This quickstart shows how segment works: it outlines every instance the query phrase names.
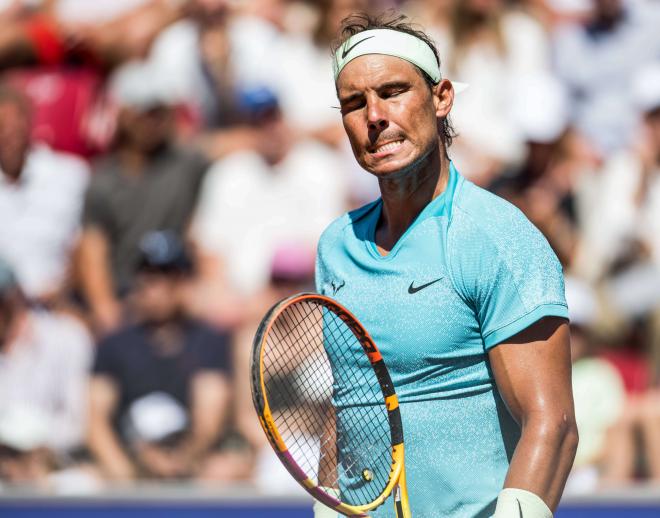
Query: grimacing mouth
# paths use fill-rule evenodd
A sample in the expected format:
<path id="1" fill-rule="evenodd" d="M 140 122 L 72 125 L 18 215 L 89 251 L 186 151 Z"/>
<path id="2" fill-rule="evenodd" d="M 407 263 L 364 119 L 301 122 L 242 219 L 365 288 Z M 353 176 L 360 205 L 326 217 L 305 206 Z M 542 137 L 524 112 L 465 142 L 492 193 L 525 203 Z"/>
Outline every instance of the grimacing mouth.
<path id="1" fill-rule="evenodd" d="M 369 153 L 373 154 L 385 151 L 393 150 L 400 146 L 404 142 L 405 138 L 396 138 L 398 139 L 393 139 L 383 142 L 372 145 L 367 148 Z"/>

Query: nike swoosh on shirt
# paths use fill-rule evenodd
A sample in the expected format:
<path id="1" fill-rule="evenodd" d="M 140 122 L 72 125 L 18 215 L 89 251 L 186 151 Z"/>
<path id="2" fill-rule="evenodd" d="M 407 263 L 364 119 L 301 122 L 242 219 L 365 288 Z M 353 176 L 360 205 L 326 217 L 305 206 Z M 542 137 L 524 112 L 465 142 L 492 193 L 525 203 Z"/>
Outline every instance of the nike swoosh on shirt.
<path id="1" fill-rule="evenodd" d="M 518 505 L 519 514 L 519 518 L 523 518 L 523 515 L 520 502 L 517 498 L 516 501 Z"/>
<path id="2" fill-rule="evenodd" d="M 353 49 L 358 45 L 365 41 L 374 37 L 376 36 L 369 36 L 357 42 L 347 49 L 342 50 L 342 59 L 345 59 L 352 49 Z"/>
<path id="3" fill-rule="evenodd" d="M 412 282 L 408 288 L 408 293 L 411 294 L 417 293 L 419 291 L 441 280 L 444 277 L 440 277 L 438 278 L 425 284 L 421 285 L 417 287 L 414 287 L 414 281 Z"/>

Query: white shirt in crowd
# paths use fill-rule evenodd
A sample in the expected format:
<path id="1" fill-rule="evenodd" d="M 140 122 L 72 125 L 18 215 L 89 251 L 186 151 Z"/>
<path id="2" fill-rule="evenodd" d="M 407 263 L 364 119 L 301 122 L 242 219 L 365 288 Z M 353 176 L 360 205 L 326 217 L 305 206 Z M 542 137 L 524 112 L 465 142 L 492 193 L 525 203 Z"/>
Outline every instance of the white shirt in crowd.
<path id="1" fill-rule="evenodd" d="M 36 146 L 29 152 L 24 168 L 18 182 L 9 182 L 0 169 L 0 256 L 10 264 L 25 294 L 30 297 L 37 297 L 57 290 L 68 274 L 71 250 L 78 232 L 80 215 L 83 199 L 89 176 L 89 169 L 85 162 L 73 156 L 56 152 L 44 146 Z"/>
<path id="2" fill-rule="evenodd" d="M 205 178 L 196 215 L 193 222 L 193 236 L 205 251 L 223 258 L 231 284 L 242 294 L 252 294 L 265 287 L 269 281 L 273 257 L 278 248 L 289 244 L 306 246 L 313 252 L 321 233 L 330 222 L 345 210 L 346 182 L 337 155 L 325 146 L 311 141 L 307 141 L 296 145 L 282 162 L 271 168 L 258 153 L 250 152 L 235 153 L 213 165 Z"/>
<path id="3" fill-rule="evenodd" d="M 0 427 L 3 436 L 10 436 L 21 443 L 46 446 L 57 452 L 64 452 L 83 444 L 86 415 L 86 385 L 92 357 L 93 345 L 91 337 L 83 326 L 71 317 L 42 311 L 28 313 L 27 320 L 16 340 L 0 352 Z M 41 427 L 31 426 L 36 422 L 42 423 Z M 36 437 L 25 437 L 28 433 Z"/>

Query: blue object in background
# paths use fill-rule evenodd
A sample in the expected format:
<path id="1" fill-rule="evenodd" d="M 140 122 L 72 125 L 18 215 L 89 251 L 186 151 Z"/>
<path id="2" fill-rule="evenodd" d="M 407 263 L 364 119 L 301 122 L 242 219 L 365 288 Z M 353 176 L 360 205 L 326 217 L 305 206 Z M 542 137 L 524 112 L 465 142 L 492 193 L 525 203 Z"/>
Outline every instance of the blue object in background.
<path id="1" fill-rule="evenodd" d="M 83 502 L 72 500 L 68 502 L 60 500 L 56 502 L 40 501 L 0 500 L 0 517 L 7 518 L 159 518 L 218 518 L 224 517 L 253 518 L 312 518 L 312 512 L 310 502 L 300 502 L 276 504 L 264 502 L 260 504 L 251 505 L 235 502 L 199 502 L 189 501 L 158 503 L 151 501 L 129 502 L 114 499 L 110 501 L 87 501 Z M 660 502 L 651 504 L 623 504 L 599 503 L 562 506 L 555 515 L 556 518 L 660 518 Z"/>

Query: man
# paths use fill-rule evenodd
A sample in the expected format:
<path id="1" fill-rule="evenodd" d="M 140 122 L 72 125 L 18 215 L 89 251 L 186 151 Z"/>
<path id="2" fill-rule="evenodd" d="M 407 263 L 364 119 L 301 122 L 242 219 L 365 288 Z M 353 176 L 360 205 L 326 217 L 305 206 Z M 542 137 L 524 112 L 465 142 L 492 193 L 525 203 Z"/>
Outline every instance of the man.
<path id="1" fill-rule="evenodd" d="M 343 123 L 358 163 L 378 179 L 382 198 L 344 216 L 327 228 L 318 245 L 317 290 L 335 297 L 352 311 L 371 333 L 389 368 L 400 399 L 406 448 L 407 477 L 413 517 L 451 517 L 552 517 L 574 458 L 577 438 L 571 390 L 569 337 L 561 267 L 545 239 L 514 206 L 462 179 L 446 154 L 452 135 L 447 120 L 455 96 L 451 82 L 440 77 L 439 59 L 431 41 L 399 18 L 389 22 L 361 15 L 346 21 L 335 57 L 335 77 Z M 372 512 L 373 517 L 394 516 L 391 504 Z M 317 518 L 328 510 L 318 506 Z M 332 283 L 343 285 L 333 293 Z"/>
<path id="2" fill-rule="evenodd" d="M 583 23 L 569 23 L 561 26 L 555 31 L 553 52 L 556 72 L 568 88 L 573 102 L 571 112 L 577 130 L 586 137 L 600 155 L 606 158 L 630 145 L 635 139 L 636 117 L 631 80 L 646 64 L 655 60 L 660 53 L 660 39 L 657 35 L 657 28 L 660 21 L 660 7 L 657 2 L 614 0 L 592 0 L 590 14 Z"/>
<path id="3" fill-rule="evenodd" d="M 173 232 L 155 232 L 146 235 L 141 242 L 139 271 L 133 297 L 134 309 L 139 321 L 109 336 L 100 343 L 91 381 L 88 445 L 106 476 L 112 479 L 131 479 L 141 474 L 148 477 L 173 478 L 198 474 L 222 434 L 229 402 L 229 380 L 231 369 L 228 337 L 186 316 L 183 311 L 187 280 L 191 266 L 182 244 Z"/>
<path id="4" fill-rule="evenodd" d="M 11 265 L 24 295 L 32 301 L 49 304 L 55 302 L 69 283 L 71 252 L 78 230 L 82 202 L 90 171 L 83 161 L 70 155 L 56 152 L 45 146 L 34 143 L 31 137 L 32 111 L 30 103 L 23 94 L 9 86 L 0 86 L 0 255 Z"/>
<path id="5" fill-rule="evenodd" d="M 171 228 L 180 236 L 184 233 L 196 200 L 200 183 L 207 164 L 199 155 L 176 146 L 173 141 L 174 113 L 170 91 L 158 82 L 152 80 L 150 67 L 137 63 L 132 63 L 119 70 L 111 85 L 112 95 L 120 107 L 115 151 L 96 164 L 95 173 L 87 193 L 83 214 L 83 230 L 80 246 L 80 278 L 82 291 L 90 307 L 95 324 L 100 331 L 107 332 L 115 328 L 121 320 L 121 300 L 131 289 L 139 257 L 138 244 L 140 239 L 146 232 Z"/>
<path id="6" fill-rule="evenodd" d="M 91 338 L 84 327 L 71 317 L 53 312 L 31 310 L 9 265 L 0 258 L 0 480 L 40 482 L 52 468 L 46 460 L 52 456 L 58 463 L 83 444 L 85 420 L 85 386 L 92 355 Z"/>

